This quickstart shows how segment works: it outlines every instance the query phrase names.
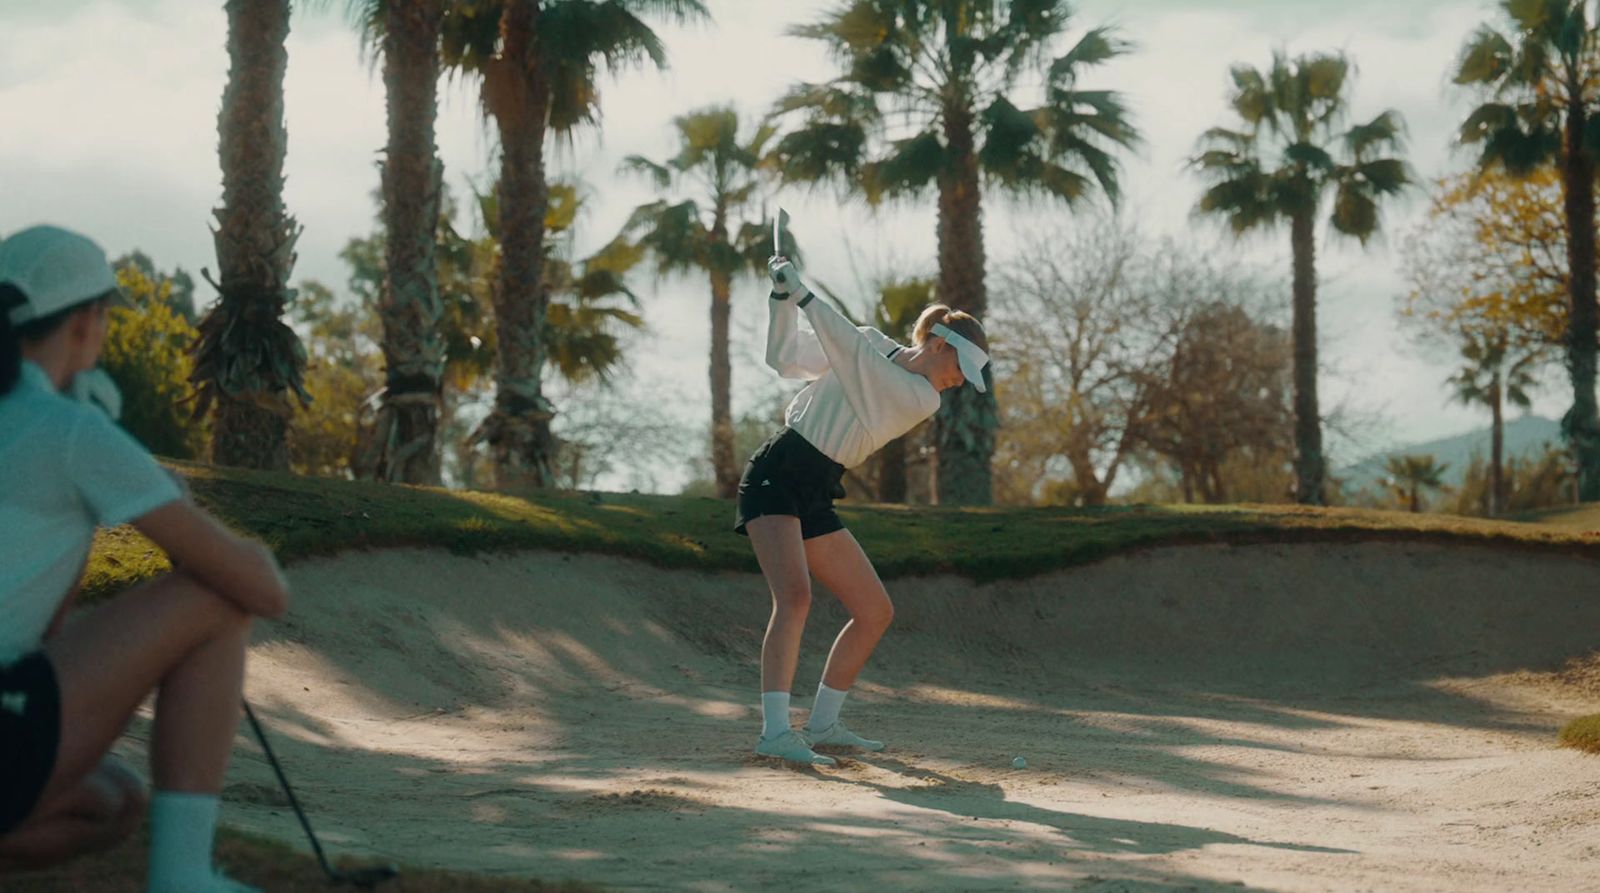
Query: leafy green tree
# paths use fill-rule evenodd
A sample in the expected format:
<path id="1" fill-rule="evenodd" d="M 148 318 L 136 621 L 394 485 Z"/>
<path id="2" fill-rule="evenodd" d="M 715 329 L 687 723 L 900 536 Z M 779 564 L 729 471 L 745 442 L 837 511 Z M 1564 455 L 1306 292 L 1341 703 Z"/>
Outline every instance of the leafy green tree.
<path id="1" fill-rule="evenodd" d="M 1318 392 L 1317 291 L 1315 226 L 1327 193 L 1332 190 L 1331 222 L 1336 231 L 1365 243 L 1380 228 L 1380 199 L 1396 194 L 1413 182 L 1414 177 L 1401 157 L 1384 155 L 1403 148 L 1403 119 L 1390 109 L 1363 123 L 1342 130 L 1350 102 L 1352 64 L 1343 54 L 1310 54 L 1291 59 L 1279 51 L 1265 72 L 1247 64 L 1233 67 L 1230 104 L 1243 125 L 1242 129 L 1212 128 L 1201 137 L 1201 153 L 1190 162 L 1210 185 L 1198 204 L 1198 212 L 1225 217 L 1236 235 L 1289 222 L 1293 265 L 1293 313 L 1296 500 L 1303 504 L 1327 504 L 1326 470 Z"/>
<path id="2" fill-rule="evenodd" d="M 544 154 L 547 134 L 568 134 L 581 125 L 599 121 L 598 71 L 647 62 L 664 69 L 667 60 L 660 39 L 639 16 L 651 13 L 681 22 L 708 18 L 701 0 L 461 0 L 450 5 L 444 25 L 443 59 L 448 69 L 480 79 L 482 105 L 498 129 L 501 166 L 498 187 L 500 260 L 493 303 L 498 337 L 495 404 L 480 431 L 492 449 L 500 485 L 548 486 L 556 479 L 552 463 L 557 444 L 550 426 L 557 410 L 543 394 L 547 279 L 543 271 L 549 191 Z"/>
<path id="3" fill-rule="evenodd" d="M 190 408 L 196 396 L 189 383 L 193 362 L 188 351 L 197 335 L 195 328 L 174 306 L 182 281 L 158 273 L 145 255 L 134 253 L 116 262 L 118 285 L 132 299 L 133 307 L 112 307 L 101 363 L 120 389 L 123 401 L 120 424 L 153 453 L 182 460 L 202 457 L 207 433 L 203 419 L 197 418 Z"/>
<path id="4" fill-rule="evenodd" d="M 1470 113 L 1460 128 L 1461 141 L 1482 146 L 1478 165 L 1485 170 L 1503 169 L 1514 176 L 1527 176 L 1552 163 L 1560 167 L 1566 235 L 1569 316 L 1566 337 L 1566 361 L 1574 392 L 1573 405 L 1563 418 L 1563 430 L 1578 459 L 1579 494 L 1584 501 L 1600 500 L 1600 412 L 1596 400 L 1597 340 L 1600 336 L 1600 310 L 1596 301 L 1596 164 L 1600 143 L 1600 34 L 1582 0 L 1502 0 L 1500 5 L 1509 30 L 1504 32 L 1485 22 L 1466 40 L 1454 78 L 1455 84 L 1476 89 L 1485 100 Z"/>
<path id="5" fill-rule="evenodd" d="M 1443 475 L 1448 469 L 1448 464 L 1439 464 L 1433 455 L 1404 455 L 1390 457 L 1385 465 L 1389 484 L 1406 504 L 1410 512 L 1420 513 L 1423 506 L 1422 498 L 1426 491 L 1440 491 L 1444 489 Z"/>
<path id="6" fill-rule="evenodd" d="M 111 266 L 121 274 L 122 269 L 130 267 L 138 271 L 150 285 L 153 293 L 159 292 L 163 301 L 176 313 L 181 316 L 192 326 L 200 320 L 195 305 L 195 283 L 192 276 L 180 266 L 169 272 L 159 270 L 152 259 L 143 252 L 136 249 L 112 261 Z M 142 299 L 128 291 L 129 285 L 124 282 L 124 292 L 138 300 Z"/>
<path id="7" fill-rule="evenodd" d="M 741 469 L 736 454 L 731 402 L 732 372 L 730 354 L 731 292 L 734 278 L 741 273 L 765 274 L 767 258 L 772 254 L 771 223 L 764 213 L 768 173 L 762 159 L 774 129 L 761 125 L 741 141 L 739 115 L 730 107 L 709 107 L 674 118 L 679 143 L 677 155 L 660 163 L 635 154 L 624 159 L 622 171 L 647 176 L 666 198 L 637 207 L 624 226 L 622 236 L 651 254 L 658 274 L 701 272 L 708 276 L 711 301 L 711 454 L 719 498 L 735 497 Z M 792 238 L 784 253 L 795 255 Z"/>
<path id="8" fill-rule="evenodd" d="M 1461 358 L 1466 362 L 1448 381 L 1455 399 L 1465 405 L 1482 405 L 1491 412 L 1491 454 L 1488 470 L 1489 494 L 1488 515 L 1498 517 L 1504 510 L 1509 497 L 1504 476 L 1504 404 L 1508 402 L 1525 410 L 1531 406 L 1530 392 L 1538 385 L 1536 373 L 1545 360 L 1543 352 L 1536 348 L 1518 351 L 1513 348 L 1510 337 L 1502 333 L 1498 337 L 1466 334 L 1461 349 Z"/>
<path id="9" fill-rule="evenodd" d="M 289 462 L 286 434 L 293 408 L 291 394 L 304 406 L 310 399 L 303 385 L 306 350 L 281 317 L 294 294 L 288 285 L 300 228 L 286 212 L 282 201 L 283 167 L 287 141 L 284 119 L 283 85 L 290 12 L 288 0 L 227 0 L 229 73 L 219 116 L 219 153 L 223 178 L 223 196 L 214 235 L 220 281 L 211 281 L 220 297 L 199 324 L 193 376 L 199 395 L 196 412 L 202 415 L 215 405 L 212 457 L 218 464 L 267 469 L 287 469 Z"/>
<path id="10" fill-rule="evenodd" d="M 841 70 L 830 82 L 797 84 L 778 104 L 773 114 L 799 119 L 799 125 L 780 140 L 775 150 L 785 179 L 794 182 L 836 181 L 875 204 L 887 198 L 916 197 L 932 187 L 937 194 L 938 299 L 982 318 L 988 309 L 982 217 L 983 186 L 1073 203 L 1098 190 L 1113 200 L 1119 196 L 1119 164 L 1114 154 L 1139 140 L 1120 96 L 1112 91 L 1083 89 L 1079 80 L 1087 70 L 1122 54 L 1129 48 L 1111 28 L 1092 28 L 1057 56 L 1071 17 L 1067 0 L 947 0 L 937 3 L 911 3 L 900 0 L 854 0 L 838 6 L 817 23 L 794 28 L 791 33 L 825 43 Z M 992 462 L 998 418 L 993 395 L 965 388 L 948 392 L 938 421 L 940 502 L 986 504 L 992 500 Z M 1043 83 L 1043 101 L 1034 108 L 1019 108 L 1020 94 L 1037 79 Z"/>
<path id="11" fill-rule="evenodd" d="M 292 418 L 288 441 L 292 468 L 296 473 L 328 477 L 370 476 L 375 451 L 369 446 L 375 434 L 374 403 L 385 382 L 378 347 L 383 334 L 381 321 L 370 304 L 338 299 L 330 289 L 317 281 L 300 282 L 295 303 L 290 307 L 290 318 L 299 326 L 309 350 L 305 384 L 313 399 L 311 405 Z"/>

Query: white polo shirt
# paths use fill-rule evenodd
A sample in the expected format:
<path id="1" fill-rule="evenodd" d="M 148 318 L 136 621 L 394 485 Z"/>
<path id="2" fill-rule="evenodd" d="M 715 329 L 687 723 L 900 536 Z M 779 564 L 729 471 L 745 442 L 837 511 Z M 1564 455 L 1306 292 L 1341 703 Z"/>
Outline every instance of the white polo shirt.
<path id="1" fill-rule="evenodd" d="M 933 415 L 941 406 L 939 392 L 925 376 L 905 369 L 890 359 L 901 346 L 873 327 L 855 327 L 824 300 L 811 299 L 803 309 L 814 331 L 801 329 L 797 301 L 769 299 L 769 328 L 765 361 L 783 377 L 811 380 L 786 409 L 786 423 L 824 454 L 848 469 L 857 466 L 882 447 Z"/>
<path id="2" fill-rule="evenodd" d="M 96 527 L 123 524 L 182 497 L 177 485 L 144 448 L 101 411 L 60 394 L 41 367 L 25 359 L 17 386 L 0 399 L 0 666 L 37 649 L 53 615 L 80 577 Z"/>

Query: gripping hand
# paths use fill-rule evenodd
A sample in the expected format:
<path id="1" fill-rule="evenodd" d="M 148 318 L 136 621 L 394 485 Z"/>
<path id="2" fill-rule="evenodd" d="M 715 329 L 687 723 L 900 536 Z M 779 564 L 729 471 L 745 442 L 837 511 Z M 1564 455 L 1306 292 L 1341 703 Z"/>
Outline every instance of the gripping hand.
<path id="1" fill-rule="evenodd" d="M 803 304 L 811 293 L 808 287 L 802 282 L 794 265 L 786 257 L 774 256 L 769 261 L 769 271 L 773 284 L 772 297 L 781 300 L 796 298 Z"/>

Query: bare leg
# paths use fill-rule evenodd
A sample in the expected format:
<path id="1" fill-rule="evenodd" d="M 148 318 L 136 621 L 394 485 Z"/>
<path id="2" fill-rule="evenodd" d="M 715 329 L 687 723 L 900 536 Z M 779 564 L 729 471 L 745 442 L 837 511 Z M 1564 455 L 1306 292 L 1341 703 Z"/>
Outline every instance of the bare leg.
<path id="1" fill-rule="evenodd" d="M 61 851 L 71 841 L 92 845 L 95 835 L 72 826 L 87 816 L 104 816 L 115 810 L 78 808 L 104 797 L 104 779 L 95 776 L 109 747 L 124 730 L 133 711 L 151 690 L 160 687 L 152 755 L 158 787 L 201 793 L 218 793 L 232 743 L 240 698 L 244 650 L 250 617 L 185 574 L 175 573 L 137 587 L 68 624 L 46 647 L 61 686 L 63 734 L 54 771 L 33 817 L 0 840 L 0 858 L 36 864 L 47 857 L 62 858 L 78 850 Z M 108 819 L 108 830 L 121 829 L 117 819 Z"/>
<path id="2" fill-rule="evenodd" d="M 762 649 L 762 692 L 791 690 L 805 623 L 811 602 L 810 577 L 798 518 L 791 516 L 763 516 L 749 522 L 746 527 L 773 598 L 773 608 Z"/>
<path id="3" fill-rule="evenodd" d="M 859 544 L 848 530 L 841 530 L 804 541 L 807 564 L 820 582 L 842 602 L 852 618 L 843 628 L 834 643 L 824 670 L 823 681 L 828 687 L 842 691 L 851 688 L 893 618 L 893 605 L 875 570 Z"/>
<path id="4" fill-rule="evenodd" d="M 0 842 L 0 869 L 28 869 L 48 866 L 75 856 L 108 848 L 131 834 L 141 824 L 148 801 L 143 780 L 119 760 L 109 756 L 73 789 L 50 803 L 47 812 L 39 812 Z"/>

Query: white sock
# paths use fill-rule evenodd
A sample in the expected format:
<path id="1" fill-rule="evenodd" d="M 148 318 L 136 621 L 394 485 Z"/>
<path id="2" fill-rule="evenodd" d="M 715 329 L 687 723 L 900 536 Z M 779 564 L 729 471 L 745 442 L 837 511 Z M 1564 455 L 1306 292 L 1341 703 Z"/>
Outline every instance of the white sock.
<path id="1" fill-rule="evenodd" d="M 762 692 L 763 738 L 774 738 L 790 729 L 789 719 L 790 693 L 786 691 Z"/>
<path id="2" fill-rule="evenodd" d="M 838 721 L 840 712 L 848 691 L 833 689 L 824 684 L 819 684 L 818 692 L 806 728 L 818 732 L 824 731 Z"/>
<path id="3" fill-rule="evenodd" d="M 218 795 L 158 790 L 153 796 L 150 808 L 151 834 L 149 856 L 148 893 L 165 893 L 172 891 L 207 890 L 213 885 L 212 849 L 220 802 Z"/>

